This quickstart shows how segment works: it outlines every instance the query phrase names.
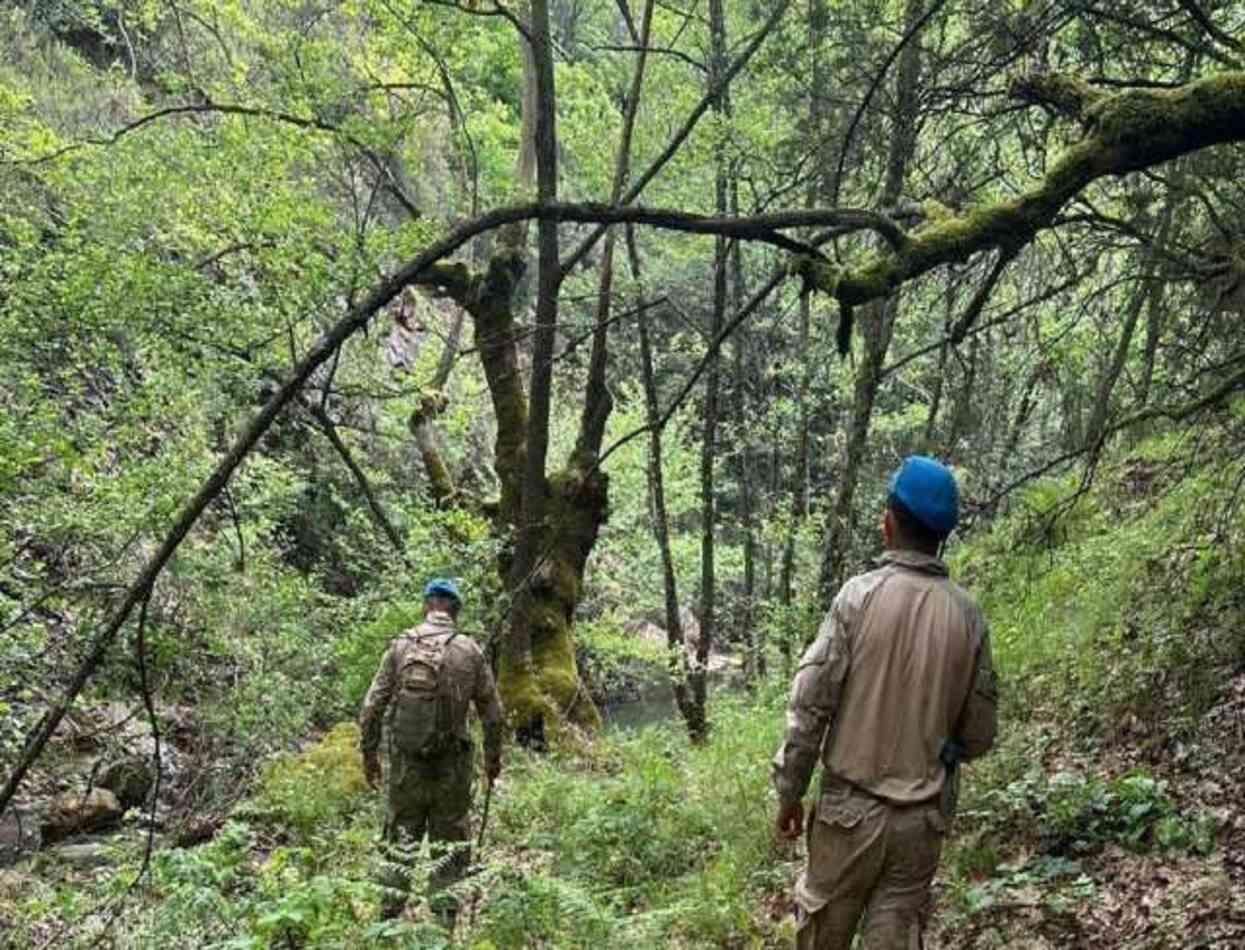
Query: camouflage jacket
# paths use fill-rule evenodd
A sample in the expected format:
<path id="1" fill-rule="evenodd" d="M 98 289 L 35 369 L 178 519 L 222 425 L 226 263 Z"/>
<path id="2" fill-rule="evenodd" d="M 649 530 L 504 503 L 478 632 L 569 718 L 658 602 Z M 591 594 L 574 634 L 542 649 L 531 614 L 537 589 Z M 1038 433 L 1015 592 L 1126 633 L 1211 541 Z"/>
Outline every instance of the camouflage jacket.
<path id="1" fill-rule="evenodd" d="M 375 754 L 381 742 L 382 725 L 387 709 L 391 720 L 395 704 L 391 703 L 397 682 L 397 673 L 403 664 L 404 652 L 411 649 L 415 638 L 440 637 L 447 642 L 442 676 L 448 679 L 451 732 L 466 744 L 470 739 L 468 721 L 469 705 L 473 703 L 483 726 L 485 762 L 490 764 L 500 762 L 502 726 L 502 709 L 492 673 L 483 651 L 469 636 L 456 633 L 454 621 L 448 614 L 432 611 L 423 622 L 392 641 L 383 657 L 363 703 L 359 718 L 362 752 L 366 755 Z"/>
<path id="2" fill-rule="evenodd" d="M 820 752 L 826 773 L 881 798 L 900 803 L 928 801 L 941 793 L 948 772 L 939 755 L 946 740 L 958 742 L 964 759 L 979 756 L 991 747 L 997 726 L 996 689 L 988 633 L 982 611 L 966 592 L 950 580 L 942 560 L 912 551 L 889 551 L 876 570 L 852 578 L 840 590 L 815 639 L 803 655 L 790 694 L 785 737 L 772 763 L 772 780 L 784 805 L 803 798 Z"/>

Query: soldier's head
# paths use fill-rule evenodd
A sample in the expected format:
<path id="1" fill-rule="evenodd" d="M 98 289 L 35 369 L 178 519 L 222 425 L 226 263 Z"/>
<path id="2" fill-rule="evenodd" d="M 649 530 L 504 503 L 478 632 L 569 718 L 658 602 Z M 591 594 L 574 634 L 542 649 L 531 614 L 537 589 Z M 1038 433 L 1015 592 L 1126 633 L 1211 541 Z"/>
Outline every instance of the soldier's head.
<path id="1" fill-rule="evenodd" d="M 448 578 L 434 578 L 426 583 L 423 591 L 424 599 L 425 615 L 434 612 L 445 612 L 456 618 L 461 606 L 461 597 L 457 586 L 454 581 Z"/>
<path id="2" fill-rule="evenodd" d="M 882 527 L 885 546 L 889 549 L 910 549 L 934 555 L 958 522 L 958 489 L 954 475 L 948 468 L 932 458 L 914 455 L 907 457 L 891 478 Z"/>

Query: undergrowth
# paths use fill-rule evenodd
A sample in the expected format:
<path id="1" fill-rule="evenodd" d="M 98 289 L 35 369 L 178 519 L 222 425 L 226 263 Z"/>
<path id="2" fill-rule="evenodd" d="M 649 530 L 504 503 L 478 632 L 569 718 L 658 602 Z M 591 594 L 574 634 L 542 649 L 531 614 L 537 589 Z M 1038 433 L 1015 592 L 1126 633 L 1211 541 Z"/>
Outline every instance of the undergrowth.
<path id="1" fill-rule="evenodd" d="M 772 690 L 761 697 L 718 698 L 713 742 L 694 748 L 675 727 L 603 735 L 588 748 L 540 757 L 514 751 L 493 799 L 487 838 L 468 879 L 458 886 L 464 911 L 455 946 L 486 948 L 770 945 L 777 928 L 757 913 L 763 896 L 780 891 L 790 875 L 772 838 L 768 766 L 781 727 L 780 694 Z M 118 946 L 129 947 L 433 947 L 449 945 L 417 897 L 407 918 L 393 923 L 378 920 L 383 859 L 377 846 L 382 813 L 380 794 L 365 795 L 357 759 L 357 729 L 344 723 L 300 753 L 278 757 L 264 770 L 260 789 L 210 843 L 199 848 L 157 850 L 147 885 L 125 903 L 112 929 Z M 17 907 L 19 924 L 39 930 L 64 927 L 67 946 L 90 945 L 106 918 L 100 911 L 138 868 L 135 849 L 118 874 L 45 880 Z M 415 868 L 416 895 L 430 867 L 426 859 Z"/>
<path id="2" fill-rule="evenodd" d="M 1017 511 L 958 551 L 955 571 L 981 601 L 990 622 L 997 663 L 1015 711 L 1057 707 L 1064 721 L 1071 715 L 1083 734 L 1109 733 L 1114 726 L 1162 718 L 1178 727 L 1191 725 L 1214 700 L 1224 670 L 1245 662 L 1245 586 L 1245 500 L 1241 496 L 1245 469 L 1236 457 L 1235 439 L 1226 433 L 1214 446 L 1170 436 L 1153 439 L 1121 459 L 1102 464 L 1088 489 L 1077 474 L 1041 482 L 1023 492 Z"/>
<path id="3" fill-rule="evenodd" d="M 1077 906 L 1104 884 L 1094 859 L 1113 850 L 1203 855 L 1217 847 L 1214 820 L 1184 810 L 1157 768 L 1110 768 L 1098 753 L 1133 723 L 1152 720 L 1161 705 L 1164 729 L 1180 729 L 1212 701 L 1224 672 L 1243 663 L 1245 503 L 1237 504 L 1245 469 L 1232 456 L 1230 439 L 1210 448 L 1159 438 L 1100 468 L 1092 488 L 1059 478 L 1030 488 L 1020 509 L 959 549 L 955 571 L 986 607 L 1002 679 L 1002 733 L 994 753 L 966 769 L 960 813 L 942 865 L 943 914 L 970 915 L 1032 889 L 1054 908 Z M 774 842 L 768 764 L 782 729 L 783 684 L 773 679 L 754 694 L 714 694 L 712 741 L 691 746 L 676 722 L 635 732 L 615 732 L 543 757 L 512 750 L 493 798 L 485 842 L 460 890 L 462 911 L 454 945 L 476 948 L 766 947 L 788 945 L 791 925 L 782 913 L 798 863 L 797 853 Z M 341 724 L 301 751 L 269 759 L 251 796 L 211 843 L 195 849 L 159 849 L 147 882 L 121 905 L 110 933 L 120 947 L 449 947 L 418 897 L 403 921 L 379 921 L 381 795 L 367 791 L 358 764 L 356 727 Z M 17 899 L 5 892 L 6 914 L 38 946 L 63 931 L 59 946 L 87 946 L 140 864 L 137 844 L 118 872 L 48 874 L 34 880 Z M 603 623 L 585 638 L 602 669 L 659 661 L 662 651 L 627 643 Z M 337 647 L 338 663 L 355 675 L 384 640 L 391 616 Z M 365 685 L 360 673 L 341 689 L 352 696 Z M 427 860 L 415 869 L 417 895 L 428 870 Z"/>

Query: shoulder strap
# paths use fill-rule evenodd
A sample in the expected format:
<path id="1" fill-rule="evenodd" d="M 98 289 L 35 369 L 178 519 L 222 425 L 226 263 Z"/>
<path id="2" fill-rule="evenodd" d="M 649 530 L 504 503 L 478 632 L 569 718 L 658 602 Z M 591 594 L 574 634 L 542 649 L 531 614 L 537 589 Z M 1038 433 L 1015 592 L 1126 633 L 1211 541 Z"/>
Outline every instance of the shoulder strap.
<path id="1" fill-rule="evenodd" d="M 407 633 L 409 635 L 416 638 L 444 633 L 444 630 L 425 630 L 426 623 L 422 622 Z M 449 637 L 446 643 L 447 647 L 461 632 L 455 627 L 449 631 Z"/>

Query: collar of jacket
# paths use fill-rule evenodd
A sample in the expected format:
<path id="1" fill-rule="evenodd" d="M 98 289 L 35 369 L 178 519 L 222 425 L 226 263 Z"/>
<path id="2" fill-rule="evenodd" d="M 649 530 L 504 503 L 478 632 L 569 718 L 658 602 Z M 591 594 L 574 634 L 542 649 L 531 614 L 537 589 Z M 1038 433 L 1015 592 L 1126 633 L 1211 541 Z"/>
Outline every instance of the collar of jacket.
<path id="1" fill-rule="evenodd" d="M 945 563 L 938 557 L 913 550 L 902 549 L 885 551 L 876 561 L 881 566 L 892 564 L 926 573 L 943 576 L 948 576 L 949 572 Z"/>
<path id="2" fill-rule="evenodd" d="M 431 611 L 424 619 L 420 627 L 430 627 L 439 628 L 443 631 L 452 631 L 456 628 L 454 620 L 448 612 L 436 611 Z"/>

